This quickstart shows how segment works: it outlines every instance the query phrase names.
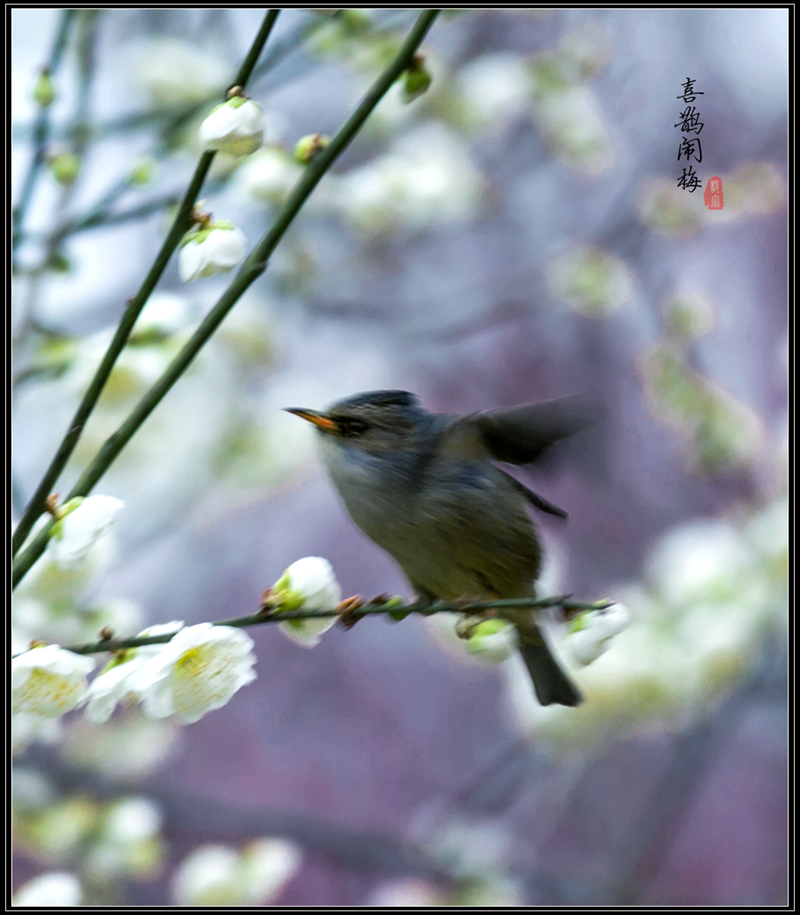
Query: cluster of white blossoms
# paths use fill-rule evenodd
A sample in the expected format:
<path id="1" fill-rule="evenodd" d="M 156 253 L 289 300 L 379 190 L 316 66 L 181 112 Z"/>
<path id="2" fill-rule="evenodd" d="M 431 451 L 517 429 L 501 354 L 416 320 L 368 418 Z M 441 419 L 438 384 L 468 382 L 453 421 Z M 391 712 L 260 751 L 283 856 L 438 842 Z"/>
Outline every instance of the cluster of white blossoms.
<path id="1" fill-rule="evenodd" d="M 179 865 L 174 874 L 172 890 L 176 904 L 185 906 L 216 905 L 259 905 L 272 901 L 299 870 L 302 863 L 302 852 L 293 842 L 267 837 L 254 840 L 240 851 L 225 845 L 207 845 L 197 848 Z"/>
<path id="2" fill-rule="evenodd" d="M 186 627 L 177 622 L 144 630 L 140 637 L 176 633 L 167 643 L 129 649 L 116 656 L 89 685 L 86 677 L 96 661 L 54 645 L 36 646 L 12 660 L 12 711 L 50 719 L 85 704 L 87 718 L 96 723 L 106 722 L 118 703 L 141 702 L 146 717 L 159 718 L 173 716 L 185 724 L 197 721 L 207 712 L 225 705 L 238 689 L 255 679 L 253 642 L 249 635 L 235 628 L 204 623 Z"/>
<path id="3" fill-rule="evenodd" d="M 12 659 L 12 712 L 50 720 L 85 704 L 87 718 L 97 724 L 107 721 L 118 704 L 140 703 L 147 718 L 158 719 L 173 716 L 182 723 L 194 723 L 209 711 L 222 707 L 242 687 L 255 680 L 253 639 L 239 628 L 206 622 L 186 627 L 180 620 L 143 629 L 136 638 L 163 637 L 166 641 L 118 651 L 89 685 L 86 677 L 95 666 L 95 660 L 53 644 L 35 646 Z M 273 610 L 335 610 L 341 599 L 341 590 L 329 562 L 319 557 L 306 557 L 290 565 L 269 592 Z M 294 641 L 308 648 L 317 644 L 322 633 L 334 626 L 336 615 L 326 617 L 283 621 L 279 626 Z M 92 501 L 88 498 L 73 510 L 64 521 Z M 78 528 L 82 539 L 87 539 L 86 524 Z"/>

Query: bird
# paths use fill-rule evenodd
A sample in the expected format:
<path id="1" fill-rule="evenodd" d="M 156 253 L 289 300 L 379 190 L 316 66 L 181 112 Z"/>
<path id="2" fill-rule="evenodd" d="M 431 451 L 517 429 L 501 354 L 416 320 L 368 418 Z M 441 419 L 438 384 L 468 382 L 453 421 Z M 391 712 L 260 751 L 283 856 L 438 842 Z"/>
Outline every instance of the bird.
<path id="1" fill-rule="evenodd" d="M 429 413 L 413 393 L 397 390 L 363 392 L 338 401 L 324 411 L 294 407 L 285 409 L 316 426 L 322 461 L 353 522 L 399 564 L 419 599 L 425 602 L 532 597 L 541 569 L 543 548 L 527 506 L 564 518 L 567 514 L 497 466 L 497 462 L 515 465 L 530 465 L 555 443 L 580 431 L 593 421 L 587 400 L 571 397 L 465 414 Z M 531 608 L 502 611 L 518 630 L 521 653 L 540 705 L 578 706 L 583 696 L 556 661 Z"/>

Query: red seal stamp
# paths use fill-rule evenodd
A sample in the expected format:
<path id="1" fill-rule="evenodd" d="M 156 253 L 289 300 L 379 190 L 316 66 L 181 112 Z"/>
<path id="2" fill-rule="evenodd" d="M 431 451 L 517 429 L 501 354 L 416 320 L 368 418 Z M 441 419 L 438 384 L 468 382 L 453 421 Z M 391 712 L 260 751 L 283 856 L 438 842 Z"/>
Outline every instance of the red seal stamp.
<path id="1" fill-rule="evenodd" d="M 716 176 L 709 180 L 704 192 L 704 203 L 706 207 L 712 210 L 721 210 L 724 205 L 722 185 L 720 177 Z"/>

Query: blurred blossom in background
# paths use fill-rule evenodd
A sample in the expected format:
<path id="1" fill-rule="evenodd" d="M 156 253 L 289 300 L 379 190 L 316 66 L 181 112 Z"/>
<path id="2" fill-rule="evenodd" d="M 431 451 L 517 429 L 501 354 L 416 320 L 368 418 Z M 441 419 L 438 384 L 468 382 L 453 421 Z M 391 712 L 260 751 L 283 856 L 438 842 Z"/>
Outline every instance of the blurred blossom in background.
<path id="1" fill-rule="evenodd" d="M 410 389 L 432 410 L 458 413 L 589 391 L 608 409 L 605 436 L 547 474 L 525 473 L 533 486 L 570 513 L 569 523 L 538 517 L 551 569 L 538 591 L 624 603 L 631 620 L 588 663 L 557 619 L 547 622 L 551 640 L 587 698 L 580 708 L 538 707 L 517 655 L 454 635 L 454 620 L 363 620 L 351 630 L 330 629 L 310 652 L 271 625 L 250 628 L 258 678 L 194 724 L 149 719 L 125 703 L 102 725 L 75 711 L 57 721 L 26 712 L 14 717 L 15 903 L 28 904 L 141 905 L 783 905 L 787 899 L 787 590 L 788 556 L 787 311 L 787 12 L 779 9 L 448 11 L 439 16 L 422 47 L 430 88 L 408 104 L 399 82 L 319 186 L 254 284 L 106 474 L 96 492 L 126 504 L 109 531 L 66 567 L 47 551 L 14 594 L 13 650 L 40 639 L 64 646 L 180 619 L 188 626 L 257 612 L 263 590 L 302 556 L 328 559 L 345 595 L 410 594 L 399 569 L 348 520 L 315 456 L 313 430 L 279 408 L 299 404 L 318 409 L 347 394 L 381 388 Z M 56 448 L 123 312 L 156 255 L 201 151 L 200 124 L 219 103 L 261 23 L 261 10 L 16 9 L 12 13 L 12 188 L 19 207 L 41 110 L 50 124 L 45 160 L 15 237 L 13 289 L 14 377 L 13 502 L 16 522 Z M 246 92 L 263 110 L 263 148 L 242 157 L 219 152 L 202 193 L 204 211 L 239 228 L 252 248 L 304 170 L 292 154 L 301 137 L 335 133 L 407 34 L 416 14 L 406 10 L 283 11 Z M 223 273 L 182 284 L 175 255 L 137 324 L 57 489 L 62 496 L 167 365 L 231 280 Z M 699 192 L 677 187 L 682 84 L 694 78 L 703 128 Z M 724 209 L 706 210 L 701 189 L 713 175 L 724 182 Z M 40 74 L 63 27 L 63 58 L 44 83 Z"/>

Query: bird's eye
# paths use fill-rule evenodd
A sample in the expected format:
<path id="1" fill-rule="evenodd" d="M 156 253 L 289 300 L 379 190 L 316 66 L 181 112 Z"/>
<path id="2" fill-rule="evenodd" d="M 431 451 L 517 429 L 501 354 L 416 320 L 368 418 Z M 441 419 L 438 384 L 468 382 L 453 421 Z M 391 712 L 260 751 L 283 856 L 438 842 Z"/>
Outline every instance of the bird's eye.
<path id="1" fill-rule="evenodd" d="M 346 436 L 357 436 L 362 434 L 369 428 L 368 423 L 358 419 L 345 419 L 338 422 L 340 433 Z"/>

